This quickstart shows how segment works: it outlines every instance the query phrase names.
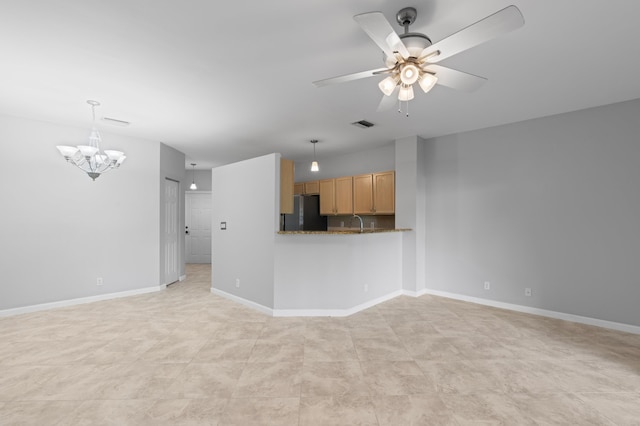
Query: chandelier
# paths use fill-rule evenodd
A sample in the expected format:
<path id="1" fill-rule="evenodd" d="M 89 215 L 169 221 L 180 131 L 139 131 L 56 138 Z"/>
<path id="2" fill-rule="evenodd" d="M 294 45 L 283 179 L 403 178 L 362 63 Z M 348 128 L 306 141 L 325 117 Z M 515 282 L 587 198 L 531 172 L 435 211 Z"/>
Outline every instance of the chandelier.
<path id="1" fill-rule="evenodd" d="M 87 145 L 69 146 L 58 146 L 56 147 L 67 162 L 76 166 L 86 173 L 94 181 L 102 174 L 116 168 L 119 168 L 126 158 L 123 152 L 112 150 L 105 150 L 103 154 L 100 150 L 101 137 L 95 125 L 95 107 L 101 104 L 93 100 L 86 100 L 92 109 L 92 117 L 93 119 L 91 132 L 89 136 L 89 140 Z"/>

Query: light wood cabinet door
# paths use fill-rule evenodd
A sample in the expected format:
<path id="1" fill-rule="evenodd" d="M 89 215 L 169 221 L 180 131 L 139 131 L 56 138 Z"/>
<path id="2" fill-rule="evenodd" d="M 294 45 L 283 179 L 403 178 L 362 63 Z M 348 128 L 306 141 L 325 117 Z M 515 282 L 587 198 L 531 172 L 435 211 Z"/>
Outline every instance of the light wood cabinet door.
<path id="1" fill-rule="evenodd" d="M 395 214 L 395 174 L 393 171 L 353 176 L 353 183 L 354 214 L 370 215 L 374 214 L 383 215 Z"/>
<path id="2" fill-rule="evenodd" d="M 353 178 L 350 176 L 346 177 L 334 178 L 335 206 L 336 214 L 343 215 L 350 215 L 354 213 L 353 204 Z"/>
<path id="3" fill-rule="evenodd" d="M 319 180 L 319 191 L 320 211 L 320 215 L 336 215 L 335 196 L 335 190 L 334 179 Z"/>
<path id="4" fill-rule="evenodd" d="M 294 205 L 293 199 L 294 191 L 294 161 L 281 158 L 280 165 L 280 214 L 289 214 L 293 213 Z"/>
<path id="5" fill-rule="evenodd" d="M 295 183 L 294 186 L 294 195 L 299 195 L 304 194 L 304 183 Z"/>
<path id="6" fill-rule="evenodd" d="M 354 214 L 358 214 L 369 215 L 374 214 L 373 205 L 373 174 L 365 174 L 363 175 L 358 175 L 353 177 L 353 206 Z"/>
<path id="7" fill-rule="evenodd" d="M 395 214 L 395 175 L 393 171 L 388 172 L 376 173 L 373 174 L 373 209 L 375 214 Z"/>
<path id="8" fill-rule="evenodd" d="M 319 181 L 312 181 L 308 182 L 304 182 L 304 194 L 307 195 L 314 195 L 319 194 Z"/>

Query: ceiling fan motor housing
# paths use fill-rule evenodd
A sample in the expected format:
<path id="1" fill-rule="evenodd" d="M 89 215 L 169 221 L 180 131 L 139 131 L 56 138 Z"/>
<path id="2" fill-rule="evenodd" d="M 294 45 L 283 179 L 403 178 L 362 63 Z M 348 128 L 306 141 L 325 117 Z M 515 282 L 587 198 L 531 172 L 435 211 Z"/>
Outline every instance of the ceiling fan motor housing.
<path id="1" fill-rule="evenodd" d="M 410 53 L 410 57 L 419 58 L 423 50 L 428 47 L 432 44 L 431 40 L 425 35 L 420 33 L 407 33 L 399 35 L 399 36 L 405 46 Z M 387 57 L 385 54 L 384 61 L 386 66 L 390 68 L 394 67 L 397 61 L 396 57 Z"/>

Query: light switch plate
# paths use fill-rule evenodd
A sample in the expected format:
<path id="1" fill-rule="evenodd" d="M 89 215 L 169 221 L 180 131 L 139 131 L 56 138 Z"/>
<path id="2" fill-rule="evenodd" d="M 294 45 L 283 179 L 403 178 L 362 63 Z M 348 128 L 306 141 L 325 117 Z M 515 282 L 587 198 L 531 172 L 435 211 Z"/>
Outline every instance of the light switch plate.
<path id="1" fill-rule="evenodd" d="M 226 230 L 227 228 L 227 223 L 225 222 L 220 222 L 220 229 L 222 230 Z"/>

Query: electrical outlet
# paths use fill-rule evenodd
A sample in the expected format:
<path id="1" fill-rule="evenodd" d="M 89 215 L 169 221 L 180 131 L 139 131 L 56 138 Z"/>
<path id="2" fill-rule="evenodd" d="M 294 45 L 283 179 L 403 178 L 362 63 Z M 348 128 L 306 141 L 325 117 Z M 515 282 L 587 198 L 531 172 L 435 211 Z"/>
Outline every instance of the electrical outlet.
<path id="1" fill-rule="evenodd" d="M 102 277 L 98 277 L 96 283 L 97 286 L 102 286 L 103 284 L 103 279 Z"/>
<path id="2" fill-rule="evenodd" d="M 364 292 L 368 292 L 368 288 L 369 290 L 368 284 L 364 284 Z"/>
<path id="3" fill-rule="evenodd" d="M 484 284 L 484 289 L 486 290 L 490 290 L 490 283 L 489 281 L 485 281 Z"/>
<path id="4" fill-rule="evenodd" d="M 525 296 L 529 297 L 532 296 L 532 292 L 531 288 L 525 288 Z"/>
<path id="5" fill-rule="evenodd" d="M 343 221 L 340 222 L 340 227 L 343 228 L 344 228 L 344 226 L 345 222 Z"/>
<path id="6" fill-rule="evenodd" d="M 240 286 L 240 279 L 238 278 L 236 278 L 236 282 L 235 284 L 238 289 Z"/>

